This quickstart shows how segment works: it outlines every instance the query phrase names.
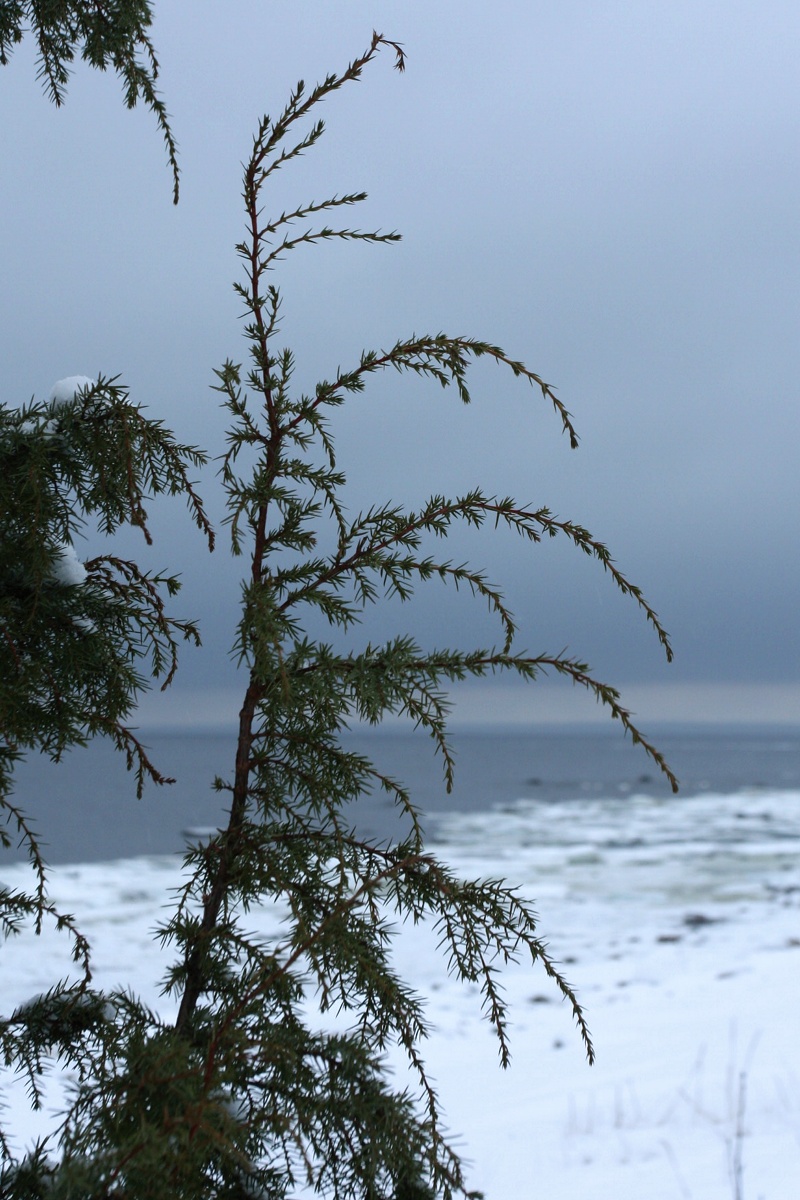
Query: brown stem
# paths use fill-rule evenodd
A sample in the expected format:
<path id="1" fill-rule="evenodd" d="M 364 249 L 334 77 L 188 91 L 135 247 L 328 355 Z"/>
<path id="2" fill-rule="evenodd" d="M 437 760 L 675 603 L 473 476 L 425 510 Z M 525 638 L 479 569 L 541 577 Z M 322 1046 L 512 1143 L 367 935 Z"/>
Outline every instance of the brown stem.
<path id="1" fill-rule="evenodd" d="M 253 723 L 261 689 L 260 685 L 251 677 L 240 714 L 233 793 L 228 825 L 221 839 L 213 881 L 205 897 L 200 927 L 187 954 L 185 986 L 176 1023 L 176 1031 L 181 1034 L 186 1032 L 203 989 L 204 979 L 203 961 L 205 944 L 217 923 L 229 883 L 232 868 L 239 850 L 239 841 L 246 813 L 253 738 Z"/>
<path id="2" fill-rule="evenodd" d="M 247 811 L 255 715 L 264 689 L 252 673 L 240 713 L 233 792 L 228 824 L 218 843 L 218 852 L 204 900 L 200 928 L 186 947 L 186 979 L 176 1024 L 177 1033 L 187 1033 L 205 983 L 205 951 L 222 909 L 240 846 L 241 835 Z M 262 233 L 259 229 L 259 192 L 266 175 L 262 168 L 263 158 L 274 143 L 278 129 L 273 129 L 273 138 L 250 162 L 245 173 L 245 203 L 250 235 L 249 251 L 245 254 L 261 380 L 260 387 L 264 397 L 269 436 L 265 441 L 266 476 L 270 485 L 279 469 L 281 442 L 292 426 L 281 427 L 269 376 L 269 340 L 271 329 L 264 317 L 260 286 L 265 267 L 261 257 Z M 267 504 L 261 504 L 253 529 L 254 541 L 250 574 L 256 587 L 263 583 L 264 562 L 267 552 Z M 361 68 L 383 43 L 395 49 L 397 68 L 403 70 L 404 56 L 401 46 L 374 32 L 370 48 L 365 55 L 350 66 L 342 78 L 358 78 Z M 320 97 L 318 88 L 288 120 L 295 120 Z"/>
<path id="3" fill-rule="evenodd" d="M 202 920 L 198 931 L 187 948 L 185 985 L 176 1023 L 177 1032 L 186 1034 L 203 989 L 205 973 L 204 962 L 205 949 L 219 918 L 228 888 L 233 867 L 240 849 L 240 839 L 247 809 L 255 714 L 263 689 L 252 672 L 240 713 L 232 800 L 227 828 L 221 838 L 209 888 L 204 899 Z M 256 165 L 251 161 L 245 176 L 245 197 L 251 236 L 248 271 L 261 364 L 261 385 L 270 432 L 265 448 L 268 476 L 274 477 L 279 462 L 281 434 L 269 380 L 268 353 L 269 329 L 264 320 L 259 290 L 261 271 L 258 219 L 258 183 Z M 254 539 L 250 575 L 256 587 L 261 583 L 264 559 L 267 551 L 267 504 L 261 504 L 253 529 Z"/>

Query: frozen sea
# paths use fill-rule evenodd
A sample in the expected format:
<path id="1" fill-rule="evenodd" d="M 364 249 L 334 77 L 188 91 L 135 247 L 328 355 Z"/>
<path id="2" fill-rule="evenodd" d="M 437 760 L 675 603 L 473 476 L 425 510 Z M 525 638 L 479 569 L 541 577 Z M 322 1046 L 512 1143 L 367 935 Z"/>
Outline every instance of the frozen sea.
<path id="1" fill-rule="evenodd" d="M 542 802 L 565 803 L 565 819 L 580 821 L 579 802 L 623 800 L 632 796 L 672 797 L 669 785 L 648 757 L 623 736 L 616 722 L 604 726 L 506 732 L 473 730 L 452 735 L 456 761 L 455 787 L 449 796 L 445 793 L 441 765 L 427 736 L 402 733 L 363 732 L 349 734 L 347 744 L 370 756 L 381 770 L 403 782 L 426 817 L 426 828 L 435 835 L 444 813 L 490 813 L 522 801 L 533 807 Z M 214 776 L 231 777 L 234 745 L 231 736 L 207 731 L 193 734 L 143 734 L 156 767 L 177 781 L 165 788 L 148 787 L 142 800 L 137 801 L 123 762 L 108 744 L 97 742 L 88 749 L 70 752 L 57 766 L 33 756 L 17 773 L 16 796 L 47 846 L 52 863 L 96 861 L 131 855 L 178 852 L 185 846 L 185 830 L 219 825 L 224 819 L 224 800 L 210 787 Z M 728 727 L 714 729 L 665 727 L 646 730 L 682 781 L 678 802 L 700 795 L 735 795 L 766 790 L 800 791 L 800 729 Z M 387 838 L 400 834 L 396 810 L 384 794 L 360 801 L 351 814 L 364 832 Z"/>
<path id="2" fill-rule="evenodd" d="M 655 729 L 654 739 L 682 780 L 681 794 L 674 798 L 650 761 L 615 729 L 463 734 L 456 735 L 457 783 L 448 797 L 428 741 L 399 734 L 353 734 L 353 742 L 408 785 L 425 814 L 431 847 L 467 877 L 503 875 L 536 902 L 542 935 L 585 1006 L 598 1057 L 589 1068 L 568 1011 L 536 965 L 512 964 L 504 977 L 512 1014 L 512 1065 L 501 1072 L 493 1039 L 479 1018 L 479 997 L 450 980 L 427 930 L 401 929 L 396 948 L 399 966 L 415 980 L 435 1029 L 426 1053 L 456 1142 L 471 1165 L 470 1184 L 501 1200 L 555 1197 L 565 1200 L 783 1200 L 800 1194 L 800 733 L 795 729 Z M 20 776 L 17 796 L 50 842 L 53 899 L 76 918 L 94 945 L 96 984 L 129 985 L 163 1012 L 158 983 L 166 963 L 149 935 L 178 876 L 183 830 L 221 821 L 209 778 L 224 773 L 230 740 L 207 735 L 150 737 L 154 759 L 180 782 L 136 802 L 128 780 L 102 749 L 73 755 L 56 771 L 34 762 Z M 50 932 L 13 939 L 1 949 L 0 1011 L 24 1001 L 70 971 L 68 947 Z M 18 1146 L 55 1124 L 63 1080 L 56 1074 L 47 1111 L 32 1118 L 21 1085 L 8 1080 L 6 1114 Z M 400 832 L 396 813 L 382 797 L 353 814 L 362 828 L 383 837 Z M 2 881 L 21 885 L 26 868 L 10 851 L 3 860 Z M 280 910 L 267 906 L 252 917 L 264 934 L 279 928 Z"/>

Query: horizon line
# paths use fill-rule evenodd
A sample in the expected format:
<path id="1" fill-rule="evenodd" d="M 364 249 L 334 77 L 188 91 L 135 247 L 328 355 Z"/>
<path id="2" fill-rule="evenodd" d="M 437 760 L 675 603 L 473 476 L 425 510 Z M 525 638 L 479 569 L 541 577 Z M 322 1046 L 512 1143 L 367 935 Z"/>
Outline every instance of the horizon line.
<path id="1" fill-rule="evenodd" d="M 655 724 L 773 726 L 800 726 L 800 683 L 727 683 L 699 681 L 684 683 L 635 683 L 618 685 L 620 701 L 637 725 Z M 470 681 L 450 690 L 451 713 L 448 723 L 452 731 L 486 729 L 602 725 L 612 721 L 610 710 L 577 685 L 568 686 L 568 681 L 539 683 L 535 686 L 521 682 Z M 194 687 L 190 690 L 176 689 L 169 693 L 147 693 L 134 718 L 137 727 L 150 731 L 172 732 L 235 729 L 242 696 L 242 689 L 230 687 Z M 353 718 L 348 727 L 354 732 L 413 730 L 413 724 L 405 717 L 390 715 L 376 727 Z"/>

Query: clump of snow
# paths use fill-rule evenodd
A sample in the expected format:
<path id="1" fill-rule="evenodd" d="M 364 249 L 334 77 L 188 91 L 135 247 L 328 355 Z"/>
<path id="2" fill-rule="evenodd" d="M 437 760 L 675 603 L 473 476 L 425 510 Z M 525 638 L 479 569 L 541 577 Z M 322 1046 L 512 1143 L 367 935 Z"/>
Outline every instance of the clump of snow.
<path id="1" fill-rule="evenodd" d="M 79 392 L 88 390 L 96 386 L 97 381 L 85 376 L 70 376 L 56 382 L 51 391 L 48 402 L 58 407 L 72 402 Z"/>
<path id="2" fill-rule="evenodd" d="M 97 380 L 84 376 L 70 376 L 56 382 L 51 390 L 48 401 L 52 407 L 56 410 L 72 402 L 80 392 L 84 392 L 97 386 Z M 49 419 L 41 424 L 32 420 L 26 420 L 19 427 L 21 432 L 27 435 L 38 433 L 49 439 L 57 432 L 57 420 Z"/>
<path id="3" fill-rule="evenodd" d="M 63 542 L 58 549 L 58 556 L 53 565 L 53 579 L 62 586 L 74 586 L 82 584 L 86 581 L 87 573 L 83 563 L 78 559 L 73 545 Z"/>

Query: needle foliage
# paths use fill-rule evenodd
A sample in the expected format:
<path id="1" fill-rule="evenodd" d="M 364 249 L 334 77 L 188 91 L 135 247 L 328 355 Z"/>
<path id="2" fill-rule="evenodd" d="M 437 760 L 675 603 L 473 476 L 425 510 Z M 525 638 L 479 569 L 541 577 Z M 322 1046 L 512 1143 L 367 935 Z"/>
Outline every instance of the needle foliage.
<path id="1" fill-rule="evenodd" d="M 102 991 L 91 982 L 91 950 L 73 921 L 50 906 L 42 856 L 22 813 L 4 798 L 12 825 L 27 840 L 39 882 L 33 893 L 0 892 L 0 911 L 9 935 L 51 919 L 73 939 L 76 973 L 4 1018 L 0 1037 L 6 1067 L 24 1074 L 36 1104 L 46 1063 L 56 1058 L 75 1080 L 59 1130 L 20 1159 L 7 1144 L 2 1195 L 60 1200 L 236 1200 L 320 1195 L 336 1200 L 429 1200 L 471 1194 L 423 1057 L 428 1025 L 424 1001 L 396 968 L 392 946 L 403 922 L 432 925 L 451 974 L 476 988 L 505 1067 L 510 1059 L 508 1017 L 500 976 L 503 964 L 523 958 L 544 972 L 570 1007 L 590 1061 L 593 1046 L 578 999 L 547 953 L 529 902 L 503 880 L 462 879 L 428 849 L 412 795 L 370 759 L 347 748 L 343 735 L 354 719 L 374 725 L 398 714 L 431 736 L 449 788 L 455 768 L 448 740 L 448 690 L 456 681 L 498 673 L 533 680 L 554 671 L 591 692 L 674 783 L 667 764 L 636 728 L 616 692 L 574 657 L 526 653 L 501 590 L 483 571 L 436 553 L 456 526 L 502 525 L 520 534 L 525 551 L 554 536 L 592 557 L 643 614 L 670 655 L 668 639 L 654 611 L 587 528 L 477 488 L 461 496 L 430 495 L 412 508 L 382 500 L 352 516 L 345 502 L 346 479 L 335 457 L 335 412 L 387 369 L 451 388 L 468 404 L 471 364 L 489 358 L 549 407 L 573 448 L 578 444 L 571 416 L 545 381 L 496 345 L 470 338 L 418 333 L 370 351 L 304 395 L 293 387 L 294 357 L 277 342 L 281 298 L 273 271 L 288 251 L 323 240 L 393 242 L 398 236 L 338 225 L 339 214 L 362 201 L 364 193 L 340 195 L 267 218 L 270 180 L 324 135 L 317 106 L 355 79 L 383 49 L 404 69 L 403 48 L 375 33 L 366 52 L 307 92 L 300 82 L 281 113 L 260 120 L 244 172 L 245 236 L 238 249 L 247 359 L 223 363 L 214 384 L 230 417 L 227 445 L 220 459 L 233 561 L 244 565 L 240 615 L 232 644 L 244 682 L 237 737 L 216 784 L 227 813 L 220 829 L 186 850 L 182 888 L 156 935 L 169 956 L 162 1012 L 152 1012 L 129 991 Z M 176 581 L 142 575 L 134 564 L 104 557 L 86 563 L 87 581 L 70 587 L 52 583 L 56 558 L 79 522 L 93 515 L 108 533 L 126 521 L 146 529 L 145 497 L 165 492 L 184 494 L 197 524 L 208 534 L 206 516 L 185 472 L 202 457 L 134 408 L 114 381 L 100 381 L 56 413 L 41 405 L 2 414 L 2 724 L 9 780 L 13 756 L 35 746 L 54 754 L 97 733 L 111 734 L 144 776 L 157 775 L 124 725 L 148 670 L 171 678 L 177 637 L 195 637 L 194 625 L 167 617 L 160 596 Z M 496 618 L 497 641 L 485 647 L 426 649 L 406 635 L 360 646 L 354 634 L 366 610 L 387 596 L 408 601 L 430 581 L 466 590 Z M 387 793 L 403 817 L 400 840 L 376 843 L 351 824 L 353 804 L 372 791 Z M 259 935 L 254 912 L 275 905 L 284 919 L 276 936 Z M 408 1061 L 408 1081 L 394 1080 L 385 1057 L 399 1046 Z M 310 636 L 321 614 L 332 631 L 328 641 Z"/>
<path id="2" fill-rule="evenodd" d="M 7 64 L 15 48 L 27 34 L 35 39 L 37 50 L 37 74 L 51 100 L 59 106 L 64 102 L 70 76 L 76 57 L 102 71 L 112 68 L 122 81 L 125 105 L 132 109 L 141 98 L 154 115 L 165 144 L 173 179 L 173 199 L 177 204 L 179 193 L 179 172 L 176 143 L 165 106 L 156 88 L 159 66 L 150 34 L 153 17 L 151 4 L 144 0 L 0 0 L 0 65 Z"/>

